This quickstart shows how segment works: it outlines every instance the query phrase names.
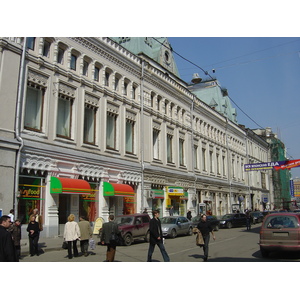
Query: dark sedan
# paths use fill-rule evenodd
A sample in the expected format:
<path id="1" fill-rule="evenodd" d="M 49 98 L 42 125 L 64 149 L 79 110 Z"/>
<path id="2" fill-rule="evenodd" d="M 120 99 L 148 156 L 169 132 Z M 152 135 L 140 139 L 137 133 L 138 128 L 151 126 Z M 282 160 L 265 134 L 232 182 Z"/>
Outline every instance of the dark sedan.
<path id="1" fill-rule="evenodd" d="M 217 216 L 212 216 L 208 215 L 207 217 L 207 221 L 210 222 L 212 227 L 214 231 L 218 231 L 220 226 L 220 221 L 215 217 Z M 193 227 L 197 227 L 198 223 L 200 222 L 201 216 L 202 215 L 198 215 L 194 217 L 193 217 L 191 221 L 193 226 Z"/>
<path id="2" fill-rule="evenodd" d="M 252 211 L 254 212 L 250 212 L 251 219 L 251 223 L 253 224 L 260 223 L 263 221 L 264 217 L 265 216 L 261 213 L 263 212 L 256 211 Z"/>
<path id="3" fill-rule="evenodd" d="M 246 226 L 246 215 L 242 213 L 234 213 L 232 214 L 227 214 L 222 217 L 220 221 L 220 228 L 229 228 L 229 229 L 233 227 Z"/>

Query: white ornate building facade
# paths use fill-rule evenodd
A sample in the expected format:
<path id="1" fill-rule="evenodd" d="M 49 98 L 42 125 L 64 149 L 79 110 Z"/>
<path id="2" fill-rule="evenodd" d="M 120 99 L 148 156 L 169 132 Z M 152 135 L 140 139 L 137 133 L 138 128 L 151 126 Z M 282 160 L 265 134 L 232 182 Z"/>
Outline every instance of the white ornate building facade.
<path id="1" fill-rule="evenodd" d="M 261 209 L 262 197 L 269 197 L 270 189 L 269 174 L 261 172 L 244 173 L 244 163 L 268 161 L 268 144 L 252 132 L 241 127 L 231 118 L 201 100 L 180 77 L 167 38 L 35 38 L 0 38 L 0 177 L 0 209 L 7 214 L 12 207 L 25 224 L 33 208 L 38 207 L 44 216 L 44 226 L 47 237 L 59 235 L 59 224 L 65 224 L 68 214 L 87 215 L 92 223 L 98 216 L 107 220 L 108 214 L 124 214 L 160 209 L 162 215 L 168 214 L 168 209 L 173 206 L 177 214 L 186 215 L 187 210 L 191 210 L 193 216 L 202 211 L 218 215 L 247 208 Z"/>

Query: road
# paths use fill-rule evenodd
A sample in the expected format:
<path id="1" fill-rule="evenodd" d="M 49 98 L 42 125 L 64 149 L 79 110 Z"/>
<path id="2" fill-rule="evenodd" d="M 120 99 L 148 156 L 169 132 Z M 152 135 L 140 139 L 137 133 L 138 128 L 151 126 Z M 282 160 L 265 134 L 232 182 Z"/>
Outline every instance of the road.
<path id="1" fill-rule="evenodd" d="M 259 235 L 260 223 L 253 226 L 251 231 L 247 231 L 245 227 L 228 229 L 221 229 L 215 233 L 216 237 L 215 242 L 211 237 L 210 241 L 208 262 L 283 262 L 300 261 L 300 254 L 293 254 L 273 253 L 267 258 L 262 258 L 259 249 Z M 203 262 L 203 249 L 195 245 L 195 235 L 190 236 L 183 236 L 165 240 L 165 247 L 169 255 L 172 262 Z M 87 257 L 81 256 L 70 260 L 66 257 L 67 253 L 66 250 L 52 251 L 48 251 L 38 256 L 31 257 L 26 255 L 20 262 L 104 262 L 106 255 L 106 246 L 99 246 L 98 244 L 92 254 Z M 139 241 L 130 246 L 118 246 L 115 259 L 116 262 L 145 262 L 147 257 L 148 243 Z M 154 262 L 162 262 L 162 256 L 157 246 L 152 257 Z"/>

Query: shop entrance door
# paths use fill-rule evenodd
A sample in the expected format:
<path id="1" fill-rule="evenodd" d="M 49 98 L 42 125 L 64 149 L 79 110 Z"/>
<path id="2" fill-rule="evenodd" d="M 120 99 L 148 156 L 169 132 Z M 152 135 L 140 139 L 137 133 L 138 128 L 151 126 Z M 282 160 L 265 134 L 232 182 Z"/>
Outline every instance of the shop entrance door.
<path id="1" fill-rule="evenodd" d="M 65 194 L 60 194 L 59 197 L 59 206 L 58 210 L 59 218 L 59 224 L 65 224 L 67 221 L 67 219 L 70 214 L 70 207 L 71 195 Z"/>

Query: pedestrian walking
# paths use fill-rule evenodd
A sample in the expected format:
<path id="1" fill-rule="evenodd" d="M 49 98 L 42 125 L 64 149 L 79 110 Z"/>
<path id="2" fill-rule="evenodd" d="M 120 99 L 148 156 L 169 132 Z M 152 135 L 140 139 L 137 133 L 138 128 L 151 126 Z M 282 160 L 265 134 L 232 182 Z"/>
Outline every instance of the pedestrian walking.
<path id="1" fill-rule="evenodd" d="M 11 233 L 14 245 L 16 250 L 17 256 L 20 260 L 21 256 L 21 242 L 20 244 L 21 238 L 21 224 L 20 220 L 17 219 L 11 227 L 10 229 L 10 233 Z"/>
<path id="2" fill-rule="evenodd" d="M 251 230 L 251 215 L 249 210 L 248 209 L 245 211 L 246 219 L 246 224 L 247 230 Z"/>
<path id="3" fill-rule="evenodd" d="M 109 215 L 109 221 L 103 224 L 101 232 L 101 244 L 106 244 L 107 246 L 106 258 L 105 262 L 113 262 L 115 257 L 116 248 L 118 243 L 118 237 L 120 233 L 118 226 L 114 221 L 114 215 Z"/>
<path id="4" fill-rule="evenodd" d="M 9 216 L 8 215 L 4 215 L 0 217 L 0 262 L 19 262 L 16 252 L 14 244 L 10 232 L 8 232 L 8 229 L 11 225 L 11 220 Z"/>
<path id="5" fill-rule="evenodd" d="M 204 261 L 208 261 L 209 244 L 210 236 L 210 232 L 212 235 L 214 240 L 215 240 L 215 236 L 213 230 L 213 229 L 209 221 L 207 221 L 207 218 L 205 214 L 204 213 L 201 217 L 200 221 L 197 226 L 203 237 L 204 243 L 203 247 L 204 255 Z"/>
<path id="6" fill-rule="evenodd" d="M 35 221 L 35 215 L 31 215 L 29 221 L 27 228 L 27 229 L 29 240 L 30 256 L 34 256 L 35 255 L 39 256 L 38 242 L 39 238 L 40 231 L 38 222 Z"/>
<path id="7" fill-rule="evenodd" d="M 10 222 L 13 223 L 14 223 L 15 219 L 14 221 L 14 209 L 11 209 L 9 214 L 8 215 L 10 218 Z"/>
<path id="8" fill-rule="evenodd" d="M 192 218 L 192 216 L 191 212 L 192 211 L 188 210 L 187 214 L 187 218 L 190 222 Z"/>
<path id="9" fill-rule="evenodd" d="M 88 222 L 84 216 L 80 216 L 78 225 L 80 230 L 80 243 L 81 251 L 82 255 L 87 256 L 88 256 L 88 253 L 89 239 L 92 238 L 92 230 L 89 221 Z"/>
<path id="10" fill-rule="evenodd" d="M 77 222 L 75 222 L 75 215 L 71 213 L 68 217 L 68 221 L 65 225 L 64 232 L 64 236 L 63 234 L 64 239 L 68 244 L 68 258 L 71 259 L 74 257 L 78 257 L 77 239 L 78 240 L 79 240 L 81 236 L 81 234 L 80 229 Z M 72 250 L 73 248 L 73 252 L 72 254 Z"/>
<path id="11" fill-rule="evenodd" d="M 174 209 L 172 205 L 171 208 L 169 210 L 169 215 L 172 216 L 173 216 L 174 212 Z"/>
<path id="12" fill-rule="evenodd" d="M 170 259 L 168 255 L 164 246 L 163 239 L 161 224 L 160 220 L 159 219 L 159 211 L 154 209 L 153 213 L 153 217 L 150 221 L 149 227 L 150 233 L 150 241 L 148 251 L 147 263 L 152 261 L 152 255 L 154 251 L 155 246 L 156 244 L 159 248 L 165 262 L 169 262 L 171 260 Z"/>

